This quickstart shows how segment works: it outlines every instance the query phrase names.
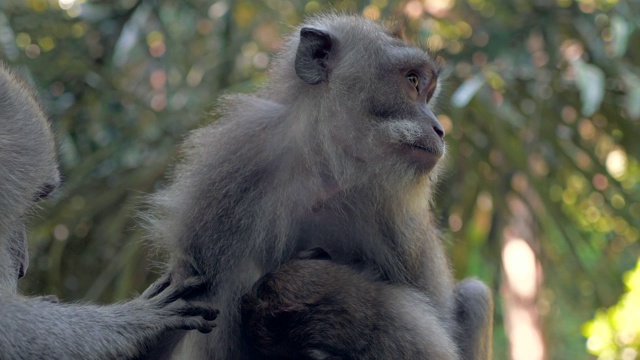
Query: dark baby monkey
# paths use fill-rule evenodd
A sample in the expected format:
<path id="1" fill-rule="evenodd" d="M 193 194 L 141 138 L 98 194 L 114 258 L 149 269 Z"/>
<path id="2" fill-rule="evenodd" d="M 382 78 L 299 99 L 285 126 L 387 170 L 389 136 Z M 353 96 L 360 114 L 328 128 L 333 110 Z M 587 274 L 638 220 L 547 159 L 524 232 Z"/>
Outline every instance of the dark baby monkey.
<path id="1" fill-rule="evenodd" d="M 378 281 L 376 273 L 333 262 L 324 250 L 316 248 L 298 254 L 298 258 L 280 267 L 257 282 L 251 293 L 243 297 L 242 306 L 243 327 L 257 354 L 256 358 L 262 357 L 270 359 L 349 360 L 395 359 L 448 360 L 459 359 L 457 349 L 452 338 L 438 318 L 437 312 L 425 294 L 411 287 L 388 284 Z"/>

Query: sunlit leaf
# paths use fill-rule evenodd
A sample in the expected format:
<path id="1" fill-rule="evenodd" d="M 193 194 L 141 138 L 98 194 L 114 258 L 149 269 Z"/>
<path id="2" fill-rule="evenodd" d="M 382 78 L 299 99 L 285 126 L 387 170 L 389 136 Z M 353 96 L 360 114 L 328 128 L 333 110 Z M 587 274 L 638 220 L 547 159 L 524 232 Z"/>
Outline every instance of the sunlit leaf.
<path id="1" fill-rule="evenodd" d="M 636 349 L 640 348 L 640 310 L 637 305 L 640 300 L 640 261 L 634 270 L 625 274 L 624 278 L 627 288 L 627 292 L 623 294 L 618 303 L 606 310 L 599 310 L 591 321 L 585 324 L 582 330 L 585 336 L 588 338 L 587 345 L 589 352 L 595 355 L 599 355 L 599 359 L 609 359 L 619 348 L 628 349 Z"/>
<path id="2" fill-rule="evenodd" d="M 453 105 L 460 108 L 466 106 L 469 102 L 475 95 L 480 88 L 485 84 L 486 80 L 482 75 L 477 75 L 465 81 L 454 93 L 451 100 Z"/>
<path id="3" fill-rule="evenodd" d="M 2 51 L 4 57 L 9 60 L 16 60 L 19 54 L 19 50 L 13 38 L 15 36 L 14 31 L 10 28 L 8 19 L 4 13 L 0 11 L 0 32 L 3 33 L 4 41 L 0 41 L 0 51 Z M 5 41 L 9 39 L 11 41 Z"/>
<path id="4" fill-rule="evenodd" d="M 602 70 L 596 66 L 591 64 L 588 64 L 581 59 L 577 59 L 572 63 L 576 71 L 576 80 L 578 88 L 580 92 L 580 97 L 582 105 L 581 110 L 585 116 L 591 116 L 599 109 L 604 95 L 604 84 L 605 76 Z"/>
<path id="5" fill-rule="evenodd" d="M 129 21 L 124 26 L 115 46 L 113 57 L 115 64 L 121 66 L 127 62 L 131 50 L 135 47 L 140 35 L 140 28 L 147 20 L 151 12 L 151 8 L 142 4 L 135 12 Z"/>
<path id="6" fill-rule="evenodd" d="M 631 28 L 627 22 L 620 16 L 615 15 L 611 17 L 611 26 L 610 24 L 612 39 L 613 37 L 613 53 L 614 57 L 619 57 L 623 55 L 626 51 L 628 43 L 629 36 L 631 33 Z"/>
<path id="7" fill-rule="evenodd" d="M 628 89 L 624 102 L 625 107 L 631 118 L 635 120 L 640 118 L 640 78 L 631 73 L 626 73 L 624 76 L 624 81 Z"/>

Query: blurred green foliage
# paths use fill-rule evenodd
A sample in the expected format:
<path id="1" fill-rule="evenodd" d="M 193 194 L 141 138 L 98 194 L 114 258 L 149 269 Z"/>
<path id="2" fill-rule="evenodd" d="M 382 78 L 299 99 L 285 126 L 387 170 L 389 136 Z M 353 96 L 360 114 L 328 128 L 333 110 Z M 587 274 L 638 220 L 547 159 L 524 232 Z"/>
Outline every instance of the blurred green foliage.
<path id="1" fill-rule="evenodd" d="M 617 304 L 605 311 L 600 309 L 593 320 L 585 324 L 582 331 L 588 338 L 587 346 L 590 352 L 597 355 L 599 359 L 637 359 L 640 345 L 640 261 L 635 269 L 625 274 L 624 278 L 627 291 L 622 296 Z"/>
<path id="2" fill-rule="evenodd" d="M 614 306 L 625 289 L 621 275 L 633 267 L 639 257 L 640 200 L 640 46 L 640 2 L 632 0 L 429 0 L 315 1 L 293 0 L 231 1 L 75 0 L 4 0 L 0 5 L 0 57 L 33 81 L 57 132 L 65 184 L 59 195 L 34 217 L 30 240 L 32 265 L 21 286 L 25 293 L 53 293 L 65 299 L 85 299 L 106 302 L 128 298 L 154 279 L 154 265 L 160 257 L 141 241 L 144 232 L 135 220 L 145 195 L 164 185 L 164 175 L 177 158 L 176 146 L 189 130 L 210 120 L 220 93 L 251 91 L 263 81 L 272 55 L 282 43 L 282 36 L 307 15 L 319 11 L 348 11 L 376 19 L 406 19 L 409 37 L 433 49 L 448 61 L 450 77 L 440 98 L 438 112 L 449 138 L 448 170 L 438 193 L 438 207 L 458 277 L 479 276 L 499 292 L 502 276 L 500 252 L 504 228 L 509 218 L 519 216 L 508 209 L 507 197 L 521 198 L 535 221 L 533 246 L 545 276 L 538 302 L 549 359 L 587 358 L 586 340 L 580 333 L 581 325 L 593 317 L 597 308 Z M 586 327 L 585 336 L 619 329 L 615 324 L 601 319 L 629 306 L 629 293 L 610 312 L 599 311 L 595 321 Z M 497 358 L 506 358 L 506 342 L 498 297 L 495 338 Z M 613 336 L 606 350 L 619 358 L 627 345 Z"/>

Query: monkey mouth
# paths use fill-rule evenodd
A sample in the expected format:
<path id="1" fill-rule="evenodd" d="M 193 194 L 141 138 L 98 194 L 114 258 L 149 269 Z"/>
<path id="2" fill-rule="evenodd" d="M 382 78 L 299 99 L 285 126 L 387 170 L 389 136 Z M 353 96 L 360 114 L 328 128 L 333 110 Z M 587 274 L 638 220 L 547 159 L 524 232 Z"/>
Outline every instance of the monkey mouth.
<path id="1" fill-rule="evenodd" d="M 418 143 L 404 143 L 403 145 L 410 148 L 429 153 L 430 154 L 439 158 L 443 155 L 443 151 L 439 148 L 435 148 L 424 144 Z"/>
<path id="2" fill-rule="evenodd" d="M 429 171 L 434 168 L 438 161 L 444 154 L 444 146 L 432 146 L 421 143 L 401 143 L 401 150 L 405 157 L 413 164 L 424 171 Z"/>

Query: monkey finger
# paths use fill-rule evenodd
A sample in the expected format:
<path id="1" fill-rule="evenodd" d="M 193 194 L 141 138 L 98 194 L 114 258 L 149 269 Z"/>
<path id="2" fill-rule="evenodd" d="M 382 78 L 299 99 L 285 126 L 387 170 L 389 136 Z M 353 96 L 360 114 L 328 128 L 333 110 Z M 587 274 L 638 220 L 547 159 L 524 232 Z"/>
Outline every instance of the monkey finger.
<path id="1" fill-rule="evenodd" d="M 203 323 L 206 325 L 201 326 L 194 330 L 198 330 L 201 333 L 205 334 L 210 333 L 217 325 L 214 323 L 211 322 L 207 323 Z"/>
<path id="2" fill-rule="evenodd" d="M 212 331 L 217 325 L 215 323 L 203 319 L 198 317 L 194 317 L 190 318 L 181 318 L 181 321 L 177 323 L 177 326 L 171 328 L 173 329 L 178 330 L 197 330 L 202 333 L 208 333 Z"/>
<path id="3" fill-rule="evenodd" d="M 150 299 L 155 297 L 166 289 L 171 284 L 172 278 L 171 273 L 167 273 L 163 275 L 146 289 L 140 296 L 140 298 L 145 299 Z"/>
<path id="4" fill-rule="evenodd" d="M 173 284 L 165 291 L 167 292 L 165 300 L 167 303 L 175 301 L 178 299 L 183 299 L 187 300 L 196 296 L 203 292 L 207 289 L 208 283 L 204 276 L 193 276 L 183 280 L 178 284 Z"/>
<path id="5" fill-rule="evenodd" d="M 209 304 L 201 302 L 191 302 L 182 307 L 178 311 L 178 313 L 183 316 L 200 316 L 206 320 L 211 321 L 216 319 L 219 315 L 220 311 Z"/>

